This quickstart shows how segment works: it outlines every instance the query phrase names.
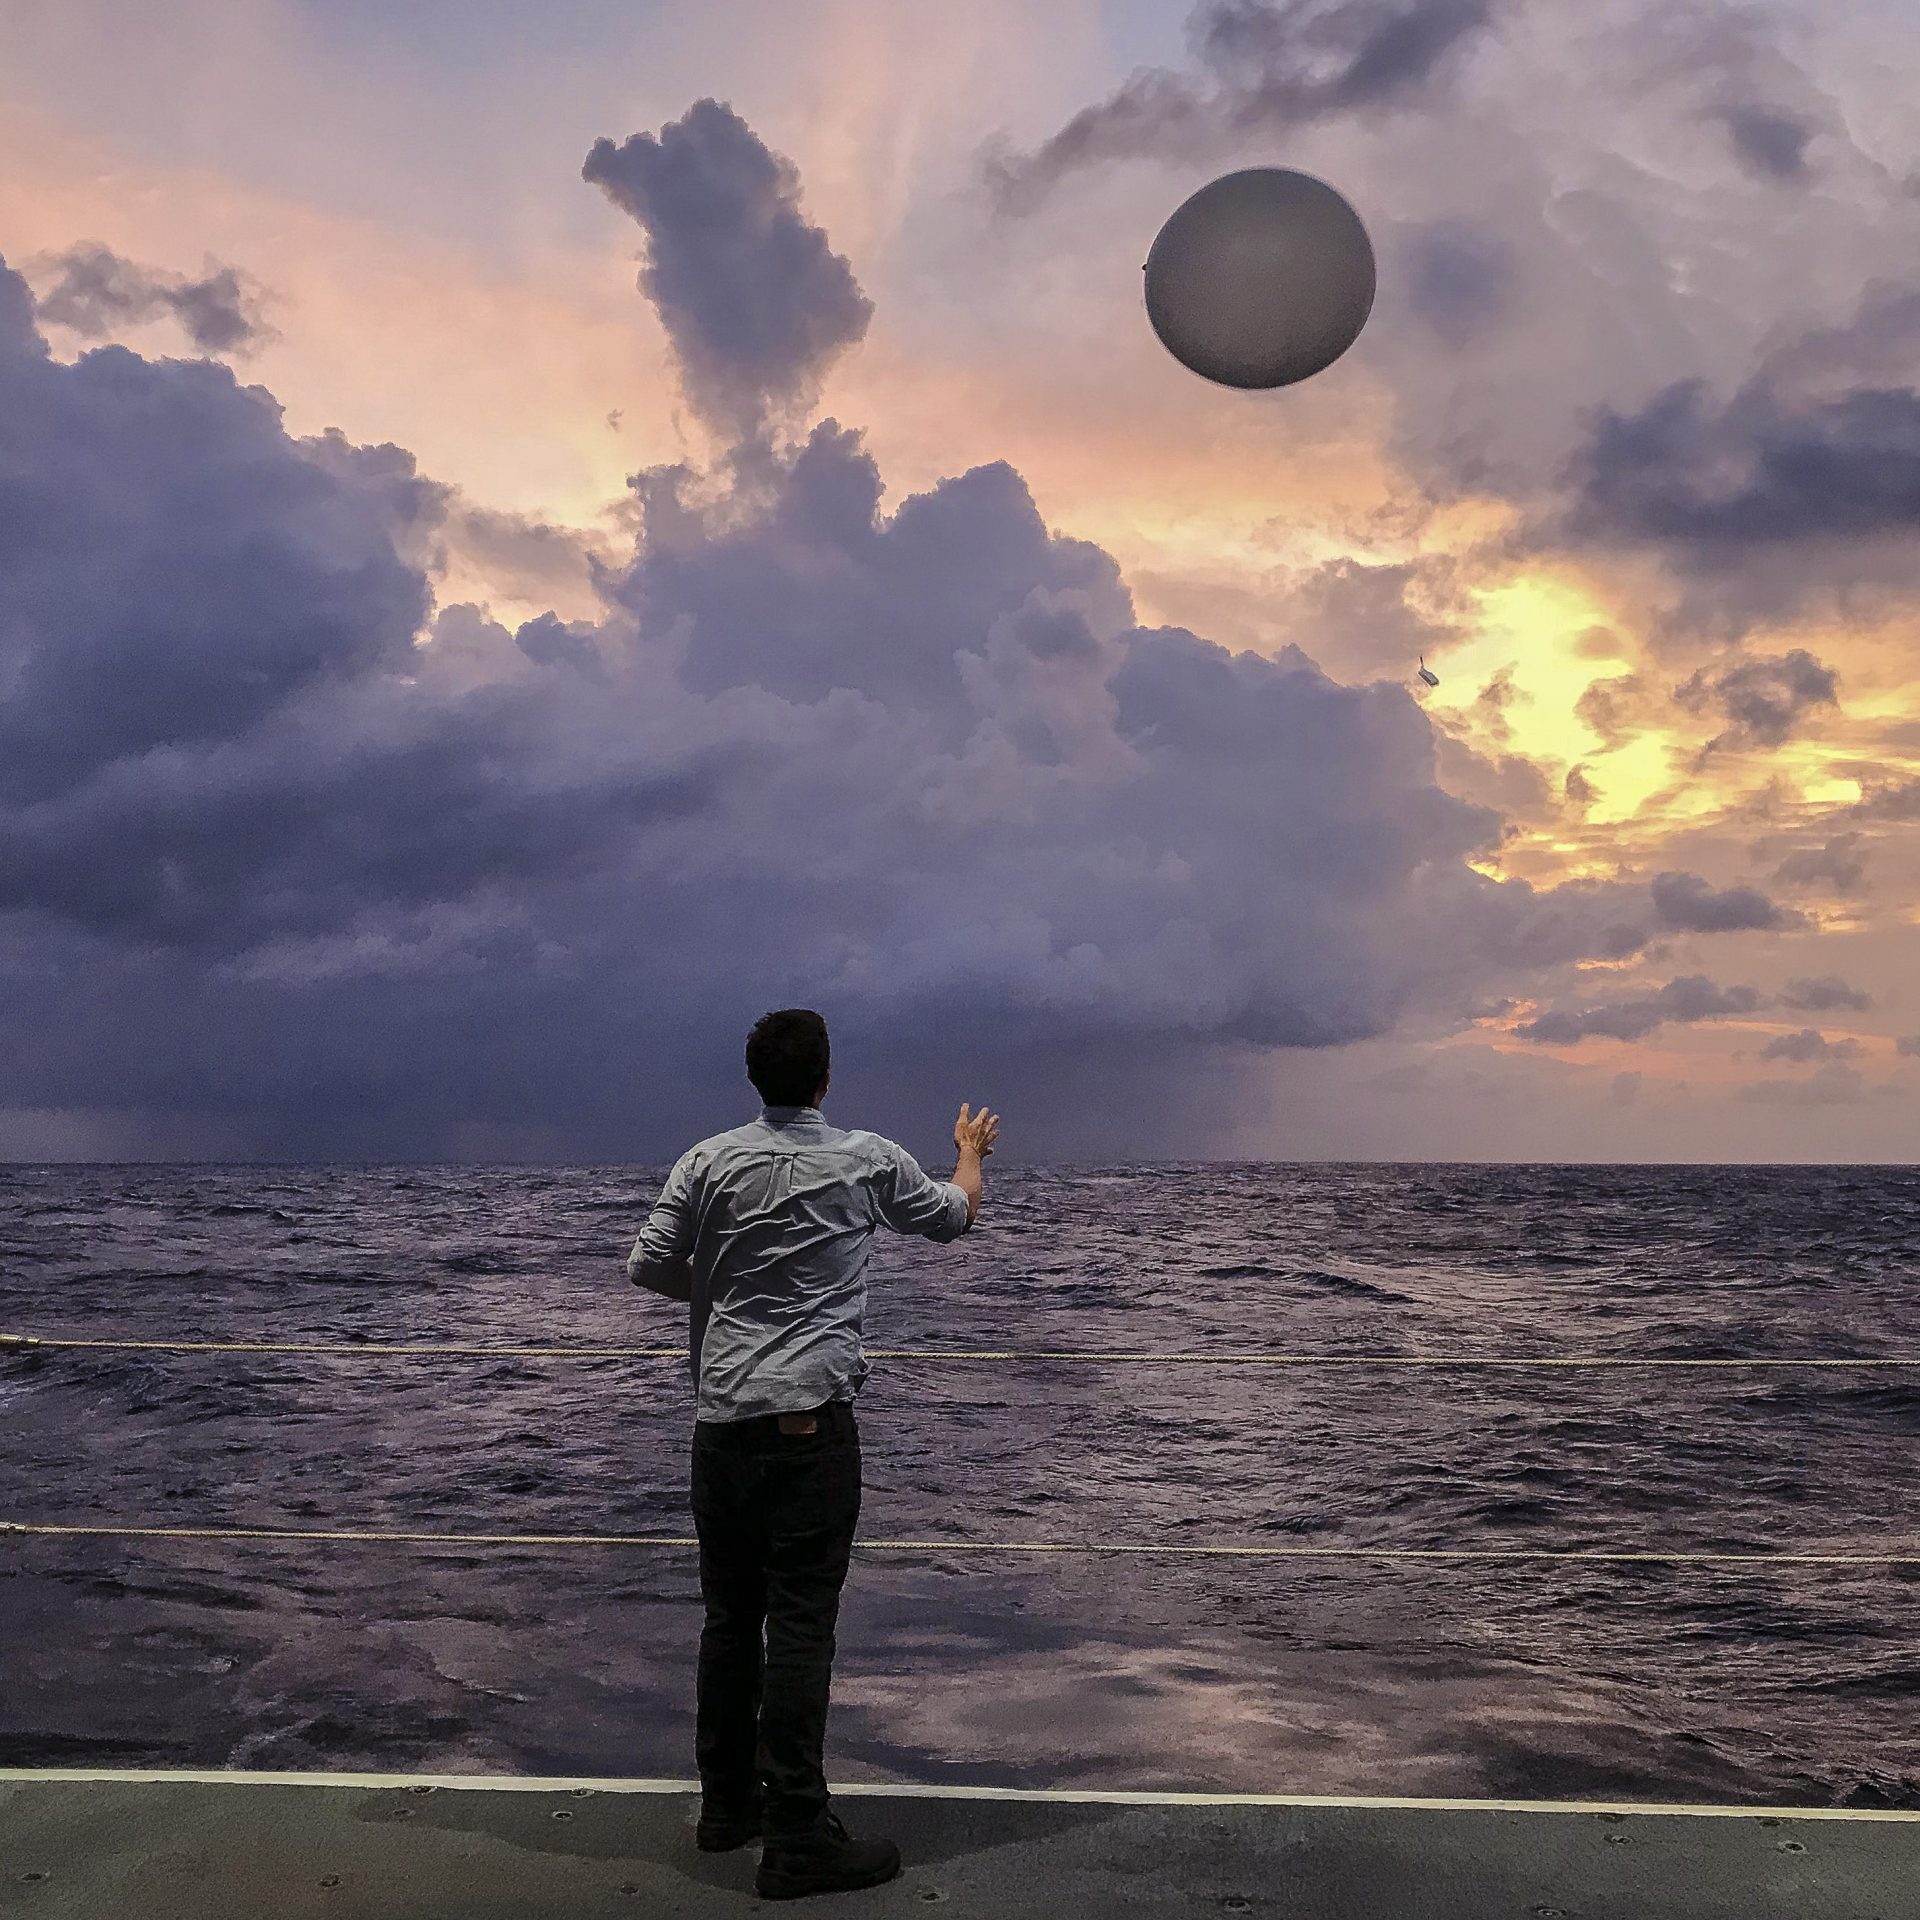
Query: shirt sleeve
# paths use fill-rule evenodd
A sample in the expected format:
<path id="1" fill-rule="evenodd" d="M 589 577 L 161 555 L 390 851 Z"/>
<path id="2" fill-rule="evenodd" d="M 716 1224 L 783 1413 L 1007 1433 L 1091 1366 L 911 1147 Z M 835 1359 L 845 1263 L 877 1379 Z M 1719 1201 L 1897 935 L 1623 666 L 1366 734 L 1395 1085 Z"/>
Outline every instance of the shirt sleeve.
<path id="1" fill-rule="evenodd" d="M 634 1244 L 627 1261 L 628 1276 L 640 1284 L 646 1284 L 643 1269 L 670 1267 L 690 1258 L 694 1244 L 694 1212 L 692 1200 L 692 1154 L 683 1155 L 669 1173 L 648 1220 Z"/>
<path id="2" fill-rule="evenodd" d="M 967 1196 L 956 1184 L 931 1180 L 908 1151 L 886 1142 L 886 1157 L 877 1174 L 876 1193 L 880 1220 L 895 1231 L 921 1235 L 937 1242 L 950 1242 L 968 1229 L 969 1219 Z"/>

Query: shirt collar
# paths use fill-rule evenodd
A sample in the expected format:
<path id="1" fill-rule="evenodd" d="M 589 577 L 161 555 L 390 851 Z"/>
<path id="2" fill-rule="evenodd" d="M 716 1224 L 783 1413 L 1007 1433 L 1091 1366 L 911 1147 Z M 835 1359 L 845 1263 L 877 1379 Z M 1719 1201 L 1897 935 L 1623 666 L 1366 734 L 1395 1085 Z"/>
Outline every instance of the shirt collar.
<path id="1" fill-rule="evenodd" d="M 760 1117 L 765 1124 L 778 1128 L 824 1126 L 825 1122 L 821 1110 L 811 1105 L 797 1106 L 763 1105 Z"/>

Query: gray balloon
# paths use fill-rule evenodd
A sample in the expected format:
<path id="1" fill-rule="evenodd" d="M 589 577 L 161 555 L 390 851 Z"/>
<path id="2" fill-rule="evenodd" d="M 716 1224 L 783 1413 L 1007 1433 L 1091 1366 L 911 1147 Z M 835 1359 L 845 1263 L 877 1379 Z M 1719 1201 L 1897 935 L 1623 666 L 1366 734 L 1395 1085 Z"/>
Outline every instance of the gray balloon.
<path id="1" fill-rule="evenodd" d="M 1295 383 L 1325 369 L 1351 346 L 1368 318 L 1376 287 L 1375 255 L 1355 209 L 1336 191 L 1317 178 L 1285 168 L 1251 168 L 1221 177 L 1194 193 L 1164 222 L 1145 263 L 1145 305 L 1154 331 L 1170 352 L 1192 371 L 1219 384 L 1242 389 L 1267 389 Z"/>

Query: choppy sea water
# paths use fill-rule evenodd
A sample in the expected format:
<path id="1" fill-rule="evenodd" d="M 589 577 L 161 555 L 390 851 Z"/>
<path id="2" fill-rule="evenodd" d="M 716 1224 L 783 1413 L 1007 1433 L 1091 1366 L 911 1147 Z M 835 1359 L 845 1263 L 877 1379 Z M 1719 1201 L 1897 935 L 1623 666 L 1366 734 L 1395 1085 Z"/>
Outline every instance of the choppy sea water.
<path id="1" fill-rule="evenodd" d="M 865 1473 L 861 1539 L 948 1543 L 906 1551 L 858 1547 L 842 1605 L 828 1759 L 831 1780 L 1314 1793 L 1636 1799 L 1920 1808 L 1920 1368 L 1432 1368 L 878 1358 L 859 1402 Z M 1187 1165 L 1056 1170 L 990 1167 L 987 1214 L 952 1248 L 882 1236 L 869 1274 L 868 1347 L 1419 1356 L 1920 1357 L 1920 1170 Z M 698 1559 L 685 1547 L 528 1548 L 0 1536 L 0 1765 L 299 1768 L 691 1777 Z M 682 1359 L 539 1360 L 47 1351 L 0 1354 L 0 1520 L 89 1524 L 687 1535 L 692 1388 Z M 99 1338 L 685 1346 L 687 1310 L 627 1286 L 622 1264 L 660 1174 L 627 1168 L 0 1167 L 0 1331 Z M 966 1550 L 974 1542 L 1905 1555 L 1910 1565 L 1303 1558 Z"/>

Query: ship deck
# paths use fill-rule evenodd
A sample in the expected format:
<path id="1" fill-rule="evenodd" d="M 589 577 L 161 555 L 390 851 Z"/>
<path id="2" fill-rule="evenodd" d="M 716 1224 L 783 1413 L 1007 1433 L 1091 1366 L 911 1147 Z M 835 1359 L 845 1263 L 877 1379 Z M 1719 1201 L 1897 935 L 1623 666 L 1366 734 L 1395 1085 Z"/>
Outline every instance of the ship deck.
<path id="1" fill-rule="evenodd" d="M 949 1920 L 1111 1920 L 1121 1916 L 1286 1916 L 1286 1920 L 1643 1920 L 1912 1920 L 1920 1909 L 1920 1812 L 1584 1803 L 1352 1800 L 1310 1796 L 1055 1792 L 989 1788 L 835 1784 L 834 1804 L 852 1831 L 895 1838 L 905 1858 L 901 1877 L 878 1889 L 788 1903 L 800 1912 L 890 1916 L 940 1911 Z M 694 1847 L 698 1794 L 690 1781 L 0 1770 L 0 1910 L 24 1920 L 516 1920 L 645 1914 L 649 1920 L 706 1920 L 768 1907 L 751 1891 L 758 1844 L 715 1855 Z"/>

